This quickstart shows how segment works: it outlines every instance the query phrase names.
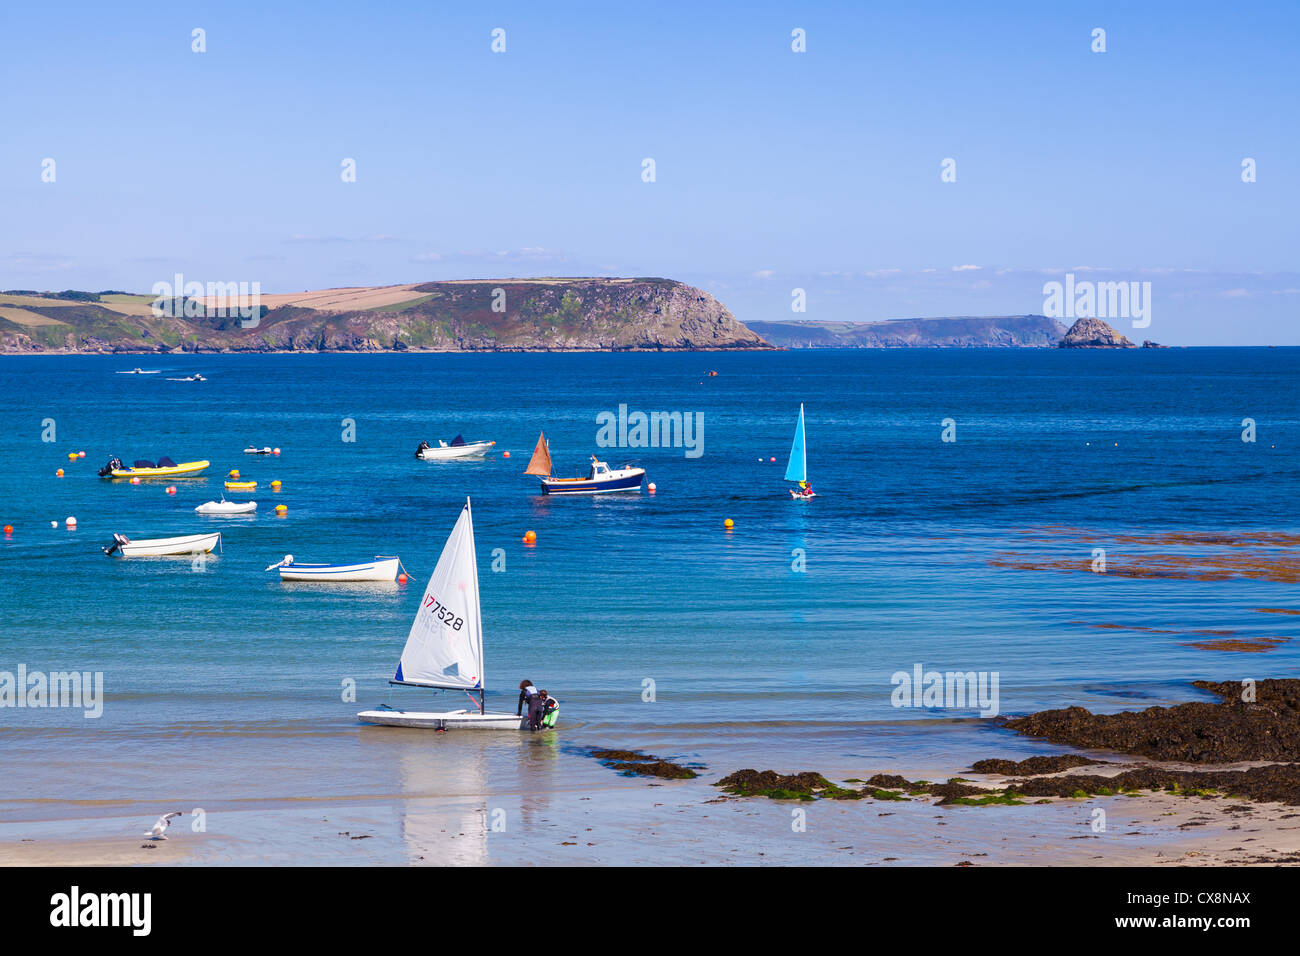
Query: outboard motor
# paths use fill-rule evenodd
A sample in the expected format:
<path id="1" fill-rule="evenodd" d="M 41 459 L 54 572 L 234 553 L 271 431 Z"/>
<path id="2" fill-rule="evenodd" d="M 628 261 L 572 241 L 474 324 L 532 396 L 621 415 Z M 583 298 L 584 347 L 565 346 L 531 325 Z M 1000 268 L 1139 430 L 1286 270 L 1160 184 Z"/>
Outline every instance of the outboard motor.
<path id="1" fill-rule="evenodd" d="M 415 453 L 415 457 L 421 458 L 424 450 L 425 450 L 431 447 L 427 441 L 421 441 L 419 444 Z"/>
<path id="2" fill-rule="evenodd" d="M 110 475 L 113 471 L 121 469 L 124 467 L 120 458 L 112 457 L 105 466 L 98 471 L 98 476 L 103 477 Z"/>
<path id="3" fill-rule="evenodd" d="M 125 545 L 130 543 L 130 539 L 124 535 L 115 533 L 113 536 L 113 545 L 102 547 L 103 552 L 108 556 L 112 556 L 116 553 Z"/>

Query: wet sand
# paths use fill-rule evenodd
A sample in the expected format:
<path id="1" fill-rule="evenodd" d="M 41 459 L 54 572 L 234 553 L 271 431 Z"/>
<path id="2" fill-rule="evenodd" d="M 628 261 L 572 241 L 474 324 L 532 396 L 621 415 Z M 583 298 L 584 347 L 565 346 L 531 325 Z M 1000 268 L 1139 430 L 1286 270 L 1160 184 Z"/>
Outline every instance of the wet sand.
<path id="1" fill-rule="evenodd" d="M 540 802 L 512 793 L 491 798 L 427 798 L 386 801 L 317 798 L 269 806 L 209 810 L 207 833 L 192 833 L 182 819 L 173 824 L 174 837 L 145 850 L 133 817 L 0 825 L 0 865 L 228 865 L 232 864 L 427 865 L 900 865 L 1239 865 L 1300 863 L 1300 808 L 1214 796 L 1191 797 L 1160 793 L 1047 801 L 1016 806 L 935 806 L 935 798 L 794 801 L 725 796 L 713 784 L 724 775 L 708 772 L 695 780 L 661 782 L 612 774 L 603 788 L 552 793 Z M 1064 772 L 1115 773 L 1116 765 L 1098 765 Z M 1005 778 L 970 775 L 981 786 L 1003 786 Z M 1094 831 L 1098 808 L 1105 812 L 1105 830 Z"/>

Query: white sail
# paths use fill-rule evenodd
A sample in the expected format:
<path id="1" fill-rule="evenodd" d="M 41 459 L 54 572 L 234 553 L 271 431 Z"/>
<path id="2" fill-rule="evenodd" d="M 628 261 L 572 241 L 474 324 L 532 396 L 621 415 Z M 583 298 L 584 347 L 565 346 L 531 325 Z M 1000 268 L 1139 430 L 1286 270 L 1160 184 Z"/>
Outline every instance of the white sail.
<path id="1" fill-rule="evenodd" d="M 423 596 L 394 677 L 395 682 L 453 689 L 483 689 L 483 650 L 479 592 L 471 512 L 468 499 L 440 557 Z"/>

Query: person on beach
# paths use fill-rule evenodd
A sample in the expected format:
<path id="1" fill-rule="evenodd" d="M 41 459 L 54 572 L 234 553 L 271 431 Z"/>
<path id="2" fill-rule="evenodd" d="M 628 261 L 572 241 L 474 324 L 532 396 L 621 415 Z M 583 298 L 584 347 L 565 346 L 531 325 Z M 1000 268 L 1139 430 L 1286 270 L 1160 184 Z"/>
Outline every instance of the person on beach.
<path id="1" fill-rule="evenodd" d="M 535 731 L 540 729 L 543 715 L 543 707 L 539 691 L 530 680 L 523 680 L 520 684 L 520 693 L 517 710 L 517 716 L 522 716 L 523 709 L 527 704 L 529 729 Z"/>
<path id="2" fill-rule="evenodd" d="M 553 728 L 558 714 L 558 701 L 554 698 L 549 696 L 547 690 L 543 689 L 539 692 L 543 710 L 542 726 L 546 728 Z"/>

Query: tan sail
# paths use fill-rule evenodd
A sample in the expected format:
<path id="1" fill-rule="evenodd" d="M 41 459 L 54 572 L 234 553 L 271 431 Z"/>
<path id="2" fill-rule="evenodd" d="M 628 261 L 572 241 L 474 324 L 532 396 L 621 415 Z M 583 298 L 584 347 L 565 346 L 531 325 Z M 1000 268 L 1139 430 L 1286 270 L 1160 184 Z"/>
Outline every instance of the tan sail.
<path id="1" fill-rule="evenodd" d="M 551 474 L 552 464 L 547 443 L 543 433 L 541 433 L 530 462 L 524 474 L 548 478 Z"/>

